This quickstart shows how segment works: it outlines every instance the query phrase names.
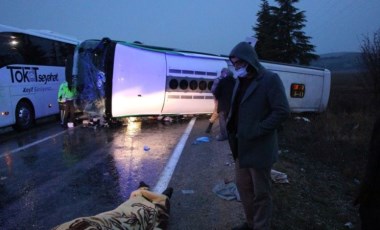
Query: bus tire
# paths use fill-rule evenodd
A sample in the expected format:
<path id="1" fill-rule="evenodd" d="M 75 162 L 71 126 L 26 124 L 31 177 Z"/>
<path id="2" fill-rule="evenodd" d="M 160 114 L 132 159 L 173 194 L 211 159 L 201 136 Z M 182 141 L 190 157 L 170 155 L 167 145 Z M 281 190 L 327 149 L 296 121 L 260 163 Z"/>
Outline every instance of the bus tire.
<path id="1" fill-rule="evenodd" d="M 16 122 L 14 126 L 14 129 L 21 131 L 21 130 L 25 130 L 31 128 L 34 124 L 34 120 L 35 116 L 34 111 L 32 106 L 29 102 L 23 101 L 19 101 L 16 107 L 15 115 L 16 117 L 15 118 Z"/>

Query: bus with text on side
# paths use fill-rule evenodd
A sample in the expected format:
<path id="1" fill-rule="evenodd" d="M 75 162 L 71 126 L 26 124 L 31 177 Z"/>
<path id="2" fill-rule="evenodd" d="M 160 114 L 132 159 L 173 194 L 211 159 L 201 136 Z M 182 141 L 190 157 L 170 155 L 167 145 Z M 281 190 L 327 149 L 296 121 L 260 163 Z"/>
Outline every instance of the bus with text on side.
<path id="1" fill-rule="evenodd" d="M 157 115 L 204 114 L 212 113 L 213 107 L 213 96 L 211 92 L 211 87 L 215 78 L 219 76 L 221 69 L 225 67 L 232 68 L 228 57 L 196 52 L 185 51 L 167 48 L 150 46 L 137 43 L 130 43 L 112 40 L 105 38 L 101 40 L 85 40 L 77 47 L 74 58 L 73 74 L 77 75 L 78 91 L 84 113 L 97 114 L 112 118 L 132 116 Z M 325 111 L 329 99 L 331 74 L 329 70 L 325 69 L 266 62 L 262 62 L 263 66 L 277 73 L 283 82 L 292 112 L 314 112 L 319 113 Z"/>
<path id="2" fill-rule="evenodd" d="M 12 126 L 18 130 L 24 130 L 30 128 L 36 119 L 59 113 L 57 98 L 58 90 L 61 82 L 65 81 L 65 58 L 73 56 L 74 50 L 79 41 L 69 37 L 44 30 L 25 30 L 3 25 L 0 25 L 0 123 L 0 127 Z"/>

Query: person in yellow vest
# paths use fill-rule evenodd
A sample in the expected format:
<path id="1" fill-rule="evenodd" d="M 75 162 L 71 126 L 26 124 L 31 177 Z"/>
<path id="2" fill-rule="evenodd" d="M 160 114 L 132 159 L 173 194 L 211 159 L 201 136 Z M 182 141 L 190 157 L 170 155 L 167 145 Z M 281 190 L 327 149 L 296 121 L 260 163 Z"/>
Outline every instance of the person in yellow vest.
<path id="1" fill-rule="evenodd" d="M 74 101 L 76 97 L 76 90 L 72 83 L 66 81 L 61 83 L 58 93 L 58 99 L 60 111 L 60 115 L 61 123 L 62 126 L 66 126 L 68 122 L 74 122 L 74 116 L 75 110 Z"/>
<path id="2" fill-rule="evenodd" d="M 60 123 L 63 127 L 64 123 L 65 111 L 65 107 L 66 105 L 65 102 L 66 102 L 64 96 L 63 98 L 64 92 L 64 88 L 65 88 L 64 84 L 68 82 L 64 82 L 62 83 L 61 84 L 58 93 L 58 99 L 60 114 Z"/>
<path id="3" fill-rule="evenodd" d="M 73 66 L 73 57 L 70 56 L 66 58 L 65 63 L 65 77 L 66 81 L 62 82 L 59 89 L 58 94 L 58 100 L 60 112 L 60 116 L 61 124 L 63 127 L 67 127 L 67 123 L 70 122 L 74 122 L 75 108 L 74 104 L 74 100 L 76 99 L 77 92 L 75 87 L 73 84 L 72 68 Z"/>

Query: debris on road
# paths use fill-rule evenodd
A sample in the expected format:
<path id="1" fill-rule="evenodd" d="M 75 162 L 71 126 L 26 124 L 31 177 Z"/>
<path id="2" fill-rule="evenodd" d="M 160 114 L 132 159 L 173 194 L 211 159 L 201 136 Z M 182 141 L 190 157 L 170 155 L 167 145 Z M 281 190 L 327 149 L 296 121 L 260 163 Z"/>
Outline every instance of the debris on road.
<path id="1" fill-rule="evenodd" d="M 209 137 L 207 137 L 203 136 L 205 137 L 200 137 L 195 140 L 192 144 L 196 144 L 210 142 L 210 141 Z"/>

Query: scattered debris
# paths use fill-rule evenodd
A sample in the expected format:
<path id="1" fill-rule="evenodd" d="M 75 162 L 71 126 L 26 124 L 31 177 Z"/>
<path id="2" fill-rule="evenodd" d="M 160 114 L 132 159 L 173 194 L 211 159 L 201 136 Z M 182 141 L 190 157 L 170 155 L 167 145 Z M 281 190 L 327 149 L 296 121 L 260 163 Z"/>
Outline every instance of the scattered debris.
<path id="1" fill-rule="evenodd" d="M 229 166 L 233 164 L 229 162 L 225 162 L 224 166 L 225 164 L 225 166 Z"/>
<path id="2" fill-rule="evenodd" d="M 290 151 L 288 150 L 278 150 L 278 154 L 287 153 Z"/>
<path id="3" fill-rule="evenodd" d="M 173 122 L 173 118 L 169 117 L 165 117 L 163 120 L 163 121 L 168 122 Z"/>
<path id="4" fill-rule="evenodd" d="M 351 222 L 347 222 L 347 224 L 346 222 L 344 226 L 349 229 L 353 229 L 354 227 L 353 223 Z"/>
<path id="5" fill-rule="evenodd" d="M 194 194 L 194 190 L 182 190 L 182 193 L 185 194 Z"/>
<path id="6" fill-rule="evenodd" d="M 201 143 L 210 142 L 210 141 L 209 137 L 203 136 L 205 137 L 200 137 L 195 140 L 192 144 L 197 144 Z"/>
<path id="7" fill-rule="evenodd" d="M 83 127 L 88 127 L 90 123 L 89 120 L 83 120 L 82 123 Z"/>
<path id="8" fill-rule="evenodd" d="M 165 116 L 160 115 L 162 116 L 157 116 L 157 120 L 160 121 L 169 122 L 173 122 L 174 120 L 174 118 L 173 117 Z"/>
<path id="9" fill-rule="evenodd" d="M 106 119 L 103 117 L 93 117 L 81 116 L 81 117 L 77 119 L 82 121 L 82 127 L 94 128 L 95 130 L 97 127 L 112 128 L 119 127 L 123 125 L 123 123 L 121 119 L 114 118 L 110 118 Z"/>
<path id="10" fill-rule="evenodd" d="M 305 117 L 300 117 L 298 116 L 293 118 L 296 120 L 302 120 L 306 122 L 310 122 L 310 120 L 309 119 Z"/>
<path id="11" fill-rule="evenodd" d="M 287 175 L 285 173 L 277 171 L 272 169 L 271 172 L 271 178 L 274 183 L 289 183 L 289 181 Z"/>
<path id="12" fill-rule="evenodd" d="M 67 125 L 68 128 L 74 128 L 74 123 L 72 122 L 68 122 Z"/>
<path id="13" fill-rule="evenodd" d="M 217 196 L 223 199 L 228 200 L 235 200 L 240 201 L 240 196 L 239 194 L 235 183 L 231 182 L 227 183 L 223 182 L 214 186 L 214 187 L 212 190 Z"/>

